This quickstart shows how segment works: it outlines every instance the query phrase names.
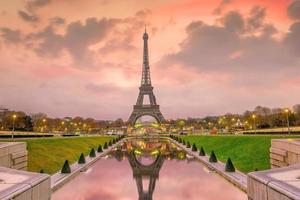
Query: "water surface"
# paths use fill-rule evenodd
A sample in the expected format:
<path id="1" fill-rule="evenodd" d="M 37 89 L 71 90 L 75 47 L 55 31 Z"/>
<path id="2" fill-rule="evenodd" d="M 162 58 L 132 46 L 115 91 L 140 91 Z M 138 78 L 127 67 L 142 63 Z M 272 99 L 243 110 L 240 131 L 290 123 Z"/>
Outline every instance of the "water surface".
<path id="1" fill-rule="evenodd" d="M 181 200 L 185 199 L 194 200 L 247 200 L 247 195 L 218 175 L 210 171 L 199 162 L 174 145 L 165 140 L 150 140 L 134 139 L 134 140 L 124 143 L 119 147 L 109 153 L 109 155 L 96 162 L 89 170 L 80 174 L 52 195 L 52 199 L 57 200 L 136 200 Z"/>

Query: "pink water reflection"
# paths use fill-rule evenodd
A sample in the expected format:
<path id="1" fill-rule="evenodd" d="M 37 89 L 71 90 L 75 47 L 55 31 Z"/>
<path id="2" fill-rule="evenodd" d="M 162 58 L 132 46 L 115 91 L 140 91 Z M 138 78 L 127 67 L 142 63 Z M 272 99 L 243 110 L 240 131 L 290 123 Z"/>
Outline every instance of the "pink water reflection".
<path id="1" fill-rule="evenodd" d="M 199 162 L 195 161 L 192 162 L 172 160 L 165 160 L 159 174 L 153 195 L 153 200 L 181 200 L 185 199 L 194 200 L 247 200 L 247 195 L 219 176 L 206 170 Z M 90 170 L 75 177 L 72 181 L 68 183 L 52 195 L 52 199 L 57 200 L 135 200 L 139 199 L 137 185 L 130 165 L 127 159 L 120 162 L 115 159 L 103 159 L 94 164 Z"/>

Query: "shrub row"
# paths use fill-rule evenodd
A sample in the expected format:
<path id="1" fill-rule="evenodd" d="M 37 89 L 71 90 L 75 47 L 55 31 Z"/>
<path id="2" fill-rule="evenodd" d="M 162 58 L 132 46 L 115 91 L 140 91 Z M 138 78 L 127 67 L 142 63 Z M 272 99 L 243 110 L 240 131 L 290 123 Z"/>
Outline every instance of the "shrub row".
<path id="1" fill-rule="evenodd" d="M 186 145 L 186 148 L 192 148 L 193 153 L 194 152 L 198 151 L 197 147 L 194 142 L 192 146 L 188 140 L 187 142 L 180 137 L 172 135 L 170 135 L 170 139 L 171 138 L 184 145 Z M 235 172 L 235 168 L 230 158 L 230 156 L 227 160 L 225 167 L 225 171 L 228 172 Z M 212 150 L 209 158 L 209 162 L 214 163 L 218 162 L 217 157 L 214 151 Z M 204 149 L 201 145 L 199 152 L 199 156 L 205 156 L 206 154 Z"/>
<path id="2" fill-rule="evenodd" d="M 109 147 L 107 146 L 111 146 L 119 141 L 124 138 L 124 136 L 120 136 L 118 137 L 113 139 L 108 142 L 108 144 L 106 141 L 103 148 L 106 149 Z M 61 173 L 71 173 L 71 170 L 70 165 L 68 160 L 66 160 L 63 165 L 62 170 L 61 168 Z M 85 157 L 83 153 L 81 153 L 78 160 L 78 164 L 82 164 L 86 163 L 86 161 Z M 96 152 L 94 148 L 92 148 L 89 154 L 89 157 L 96 157 Z M 102 146 L 100 144 L 97 149 L 98 154 L 99 153 L 103 152 Z M 41 169 L 40 173 L 44 173 L 44 171 L 45 170 Z"/>

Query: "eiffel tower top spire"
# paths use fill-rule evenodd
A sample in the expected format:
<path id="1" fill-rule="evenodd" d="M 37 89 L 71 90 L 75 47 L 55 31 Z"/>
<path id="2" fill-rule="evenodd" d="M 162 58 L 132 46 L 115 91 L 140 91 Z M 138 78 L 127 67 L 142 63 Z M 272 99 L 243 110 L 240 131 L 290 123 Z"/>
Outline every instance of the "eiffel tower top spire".
<path id="1" fill-rule="evenodd" d="M 145 26 L 145 31 L 143 35 L 144 44 L 143 57 L 143 65 L 142 76 L 141 85 L 151 85 L 150 71 L 149 62 L 148 45 L 148 39 L 149 37 L 146 31 L 146 27 Z"/>

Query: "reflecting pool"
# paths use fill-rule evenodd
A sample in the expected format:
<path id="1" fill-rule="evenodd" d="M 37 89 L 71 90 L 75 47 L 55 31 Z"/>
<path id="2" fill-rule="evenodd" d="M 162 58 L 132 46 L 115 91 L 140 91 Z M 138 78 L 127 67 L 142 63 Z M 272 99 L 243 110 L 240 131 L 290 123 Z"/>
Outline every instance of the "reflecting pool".
<path id="1" fill-rule="evenodd" d="M 167 140 L 151 139 L 132 139 L 121 144 L 107 155 L 98 161 L 90 168 L 85 172 L 83 172 L 61 188 L 52 195 L 52 199 L 57 200 L 66 200 L 70 199 L 75 200 L 150 200 L 154 199 L 159 200 L 182 200 L 186 199 L 193 200 L 247 200 L 247 195 L 218 175 L 204 167 L 201 163 Z"/>

